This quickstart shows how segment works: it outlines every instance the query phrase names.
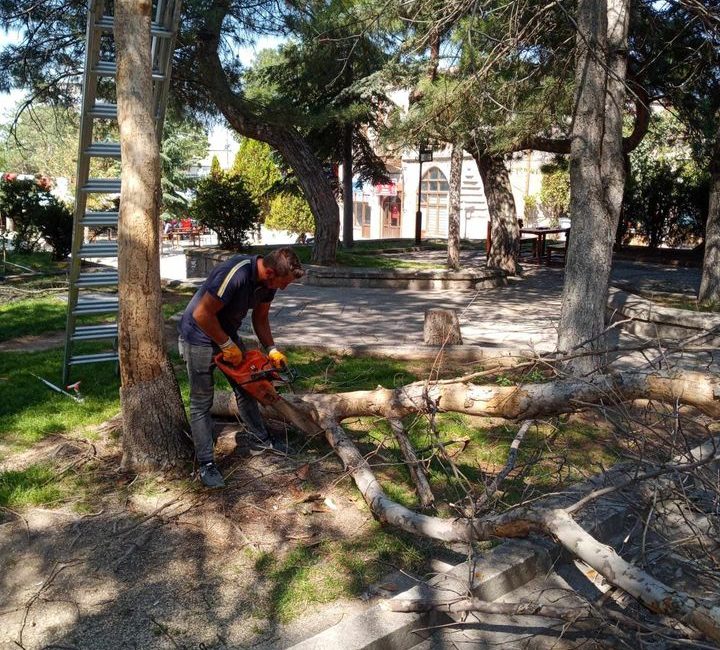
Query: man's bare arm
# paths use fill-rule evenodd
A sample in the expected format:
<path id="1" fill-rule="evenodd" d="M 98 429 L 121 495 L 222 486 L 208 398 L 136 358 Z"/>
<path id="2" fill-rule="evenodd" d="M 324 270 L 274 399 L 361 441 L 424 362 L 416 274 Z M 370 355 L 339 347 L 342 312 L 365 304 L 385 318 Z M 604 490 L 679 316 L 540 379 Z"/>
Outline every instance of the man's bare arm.
<path id="1" fill-rule="evenodd" d="M 270 327 L 269 318 L 270 303 L 261 303 L 253 308 L 252 317 L 252 322 L 255 333 L 259 341 L 266 349 L 274 346 L 273 338 Z"/>
<path id="2" fill-rule="evenodd" d="M 193 311 L 193 318 L 200 328 L 219 346 L 225 343 L 229 337 L 222 328 L 217 317 L 219 310 L 223 308 L 224 302 L 205 291 L 198 304 Z"/>

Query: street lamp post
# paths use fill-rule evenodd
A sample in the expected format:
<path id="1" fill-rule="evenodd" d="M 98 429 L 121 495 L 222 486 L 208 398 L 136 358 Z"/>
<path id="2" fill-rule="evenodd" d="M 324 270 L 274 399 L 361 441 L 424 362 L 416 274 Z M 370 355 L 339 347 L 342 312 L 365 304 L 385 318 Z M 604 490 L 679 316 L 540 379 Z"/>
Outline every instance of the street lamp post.
<path id="1" fill-rule="evenodd" d="M 416 217 L 415 230 L 415 243 L 418 247 L 421 243 L 422 221 L 422 212 L 421 208 L 422 194 L 422 168 L 423 162 L 431 162 L 433 159 L 433 152 L 432 147 L 428 147 L 427 143 L 423 143 L 421 142 L 419 146 L 419 170 L 418 191 Z"/>

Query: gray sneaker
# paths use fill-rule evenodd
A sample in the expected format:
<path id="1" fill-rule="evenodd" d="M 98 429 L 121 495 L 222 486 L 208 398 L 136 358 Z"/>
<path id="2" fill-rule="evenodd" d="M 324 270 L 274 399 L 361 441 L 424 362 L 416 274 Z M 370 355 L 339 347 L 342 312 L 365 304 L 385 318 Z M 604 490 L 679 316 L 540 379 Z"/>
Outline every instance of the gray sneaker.
<path id="1" fill-rule="evenodd" d="M 213 461 L 208 462 L 200 465 L 199 472 L 200 479 L 204 486 L 213 489 L 223 488 L 225 485 L 222 475 Z"/>

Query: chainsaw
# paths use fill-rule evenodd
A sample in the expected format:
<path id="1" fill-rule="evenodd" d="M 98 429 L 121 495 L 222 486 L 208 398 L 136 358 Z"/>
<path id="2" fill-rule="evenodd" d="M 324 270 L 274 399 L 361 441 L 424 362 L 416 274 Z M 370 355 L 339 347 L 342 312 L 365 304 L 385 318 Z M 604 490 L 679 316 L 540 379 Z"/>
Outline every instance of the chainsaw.
<path id="1" fill-rule="evenodd" d="M 267 357 L 260 350 L 253 349 L 244 353 L 241 363 L 235 366 L 231 365 L 224 361 L 222 352 L 215 355 L 214 360 L 215 364 L 225 375 L 231 383 L 240 387 L 262 404 L 270 404 L 278 400 L 280 396 L 276 390 L 275 384 L 292 384 L 298 376 L 296 371 L 286 366 L 282 369 L 276 369 Z"/>

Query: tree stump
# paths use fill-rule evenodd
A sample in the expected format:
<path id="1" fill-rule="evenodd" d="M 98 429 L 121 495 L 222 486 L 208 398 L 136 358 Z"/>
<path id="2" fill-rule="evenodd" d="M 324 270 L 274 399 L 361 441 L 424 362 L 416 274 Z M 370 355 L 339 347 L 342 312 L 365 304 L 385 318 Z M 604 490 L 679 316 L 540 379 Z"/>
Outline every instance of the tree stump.
<path id="1" fill-rule="evenodd" d="M 424 341 L 425 345 L 459 345 L 463 344 L 460 328 L 457 310 L 453 309 L 444 309 L 434 308 L 426 310 L 425 314 L 424 329 Z"/>

